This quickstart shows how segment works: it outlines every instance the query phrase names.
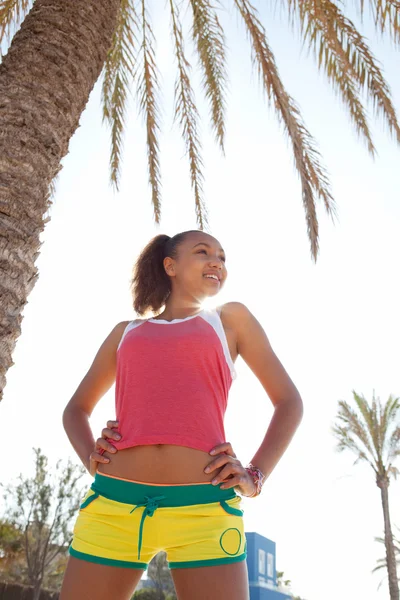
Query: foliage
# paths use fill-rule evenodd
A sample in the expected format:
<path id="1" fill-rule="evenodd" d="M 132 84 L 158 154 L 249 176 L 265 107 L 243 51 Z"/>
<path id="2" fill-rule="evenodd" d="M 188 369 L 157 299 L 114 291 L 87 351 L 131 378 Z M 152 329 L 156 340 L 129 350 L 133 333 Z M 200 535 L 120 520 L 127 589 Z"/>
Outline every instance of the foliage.
<path id="1" fill-rule="evenodd" d="M 21 474 L 16 483 L 5 486 L 4 496 L 8 505 L 7 520 L 3 519 L 2 536 L 0 546 L 2 552 L 10 554 L 10 549 L 14 546 L 16 550 L 13 563 L 8 565 L 7 571 L 17 577 L 18 582 L 31 584 L 34 588 L 34 600 L 38 597 L 42 585 L 53 587 L 59 586 L 65 568 L 66 554 L 71 538 L 71 521 L 78 510 L 83 491 L 79 486 L 80 479 L 86 471 L 84 468 L 73 464 L 69 459 L 66 465 L 58 461 L 54 472 L 49 470 L 47 458 L 38 447 L 35 451 L 35 470 L 33 478 L 24 478 Z"/>
<path id="2" fill-rule="evenodd" d="M 191 65 L 187 57 L 185 43 L 191 41 L 196 51 L 202 76 L 202 85 L 210 110 L 211 125 L 220 149 L 224 153 L 227 82 L 226 51 L 227 44 L 220 18 L 221 13 L 232 7 L 247 34 L 254 66 L 269 103 L 289 139 L 297 172 L 301 181 L 302 197 L 312 255 L 315 261 L 319 250 L 316 204 L 320 200 L 332 219 L 336 216 L 336 206 L 330 190 L 330 184 L 314 139 L 304 123 L 299 107 L 289 94 L 279 73 L 274 53 L 268 41 L 267 28 L 273 23 L 263 24 L 257 9 L 250 0 L 234 0 L 223 2 L 208 0 L 187 0 L 191 11 L 191 40 L 184 33 L 180 11 L 182 2 L 168 0 L 165 4 L 171 18 L 171 35 L 176 62 L 175 118 L 179 123 L 187 153 L 198 226 L 203 230 L 208 224 L 203 195 L 202 149 L 199 132 L 199 117 L 192 82 Z M 360 31 L 346 14 L 347 3 L 330 0 L 281 0 L 280 5 L 287 13 L 289 26 L 299 30 L 302 43 L 312 53 L 317 65 L 341 100 L 358 135 L 365 143 L 372 156 L 376 154 L 364 99 L 371 102 L 374 114 L 381 119 L 394 139 L 400 144 L 400 129 L 388 86 L 381 68 Z M 148 0 L 120 0 L 116 25 L 103 67 L 102 76 L 103 121 L 109 123 L 111 135 L 110 180 L 118 190 L 122 143 L 128 92 L 132 83 L 136 88 L 139 110 L 145 121 L 149 179 L 155 220 L 159 224 L 161 215 L 161 178 L 159 154 L 159 138 L 161 127 L 160 79 L 156 59 L 154 35 Z M 371 10 L 376 29 L 398 46 L 400 42 L 399 0 L 357 0 L 355 4 L 362 24 L 365 11 Z M 7 0 L 0 9 L 0 41 L 19 25 L 32 6 L 32 0 Z"/>
<path id="3" fill-rule="evenodd" d="M 277 585 L 279 586 L 283 586 L 289 588 L 291 588 L 291 580 L 285 579 L 283 579 L 284 575 L 284 571 L 277 571 Z M 293 596 L 292 594 L 292 600 L 304 600 L 306 599 L 299 597 L 301 596 Z"/>
<path id="4" fill-rule="evenodd" d="M 0 555 L 1 559 L 12 557 L 24 550 L 24 546 L 23 533 L 22 528 L 15 523 L 6 518 L 4 519 L 0 519 Z"/>
<path id="5" fill-rule="evenodd" d="M 379 398 L 375 398 L 375 392 L 370 406 L 364 397 L 353 390 L 353 396 L 358 412 L 351 407 L 346 401 L 339 401 L 338 423 L 332 428 L 334 435 L 338 441 L 337 450 L 342 451 L 346 449 L 351 450 L 356 456 L 355 464 L 360 461 L 367 462 L 373 469 L 378 479 L 392 476 L 396 478 L 399 472 L 393 463 L 400 455 L 400 398 L 396 398 L 391 395 L 383 407 Z"/>
<path id="6" fill-rule="evenodd" d="M 162 591 L 160 596 L 160 592 L 161 591 L 150 588 L 144 588 L 135 592 L 132 598 L 132 600 L 164 600 L 165 597 Z"/>
<path id="7" fill-rule="evenodd" d="M 290 587 L 291 583 L 291 580 L 285 580 L 283 579 L 284 575 L 284 572 L 282 571 L 277 571 L 277 575 L 276 573 L 277 579 L 277 584 L 278 586 L 281 585 L 285 586 Z"/>
<path id="8" fill-rule="evenodd" d="M 8 517 L 0 519 L 0 577 L 3 582 L 16 582 L 21 580 L 25 565 L 24 540 L 24 535 L 22 527 L 15 523 Z"/>
<path id="9" fill-rule="evenodd" d="M 364 90 L 372 100 L 376 114 L 382 116 L 393 136 L 400 142 L 400 131 L 388 86 L 376 61 L 359 31 L 336 3 L 328 0 L 310 1 L 286 0 L 283 4 L 287 11 L 290 24 L 299 24 L 304 43 L 312 49 L 319 68 L 323 70 L 333 88 L 342 98 L 356 131 L 366 142 L 368 150 L 374 155 L 375 151 L 365 110 L 361 98 Z M 146 122 L 149 177 L 152 192 L 155 220 L 159 222 L 161 201 L 158 139 L 160 128 L 160 95 L 159 76 L 155 59 L 155 40 L 146 0 L 137 5 L 130 0 L 121 2 L 119 25 L 105 64 L 103 91 L 104 105 L 103 116 L 109 123 L 112 134 L 111 167 L 111 181 L 117 185 L 119 174 L 119 161 L 126 93 L 120 90 L 131 81 L 136 82 L 141 112 Z M 301 181 L 303 202 L 312 254 L 315 260 L 318 252 L 318 226 L 316 214 L 316 199 L 322 200 L 328 214 L 334 219 L 336 211 L 327 176 L 314 141 L 303 121 L 298 107 L 287 91 L 279 74 L 274 54 L 268 42 L 267 32 L 257 10 L 249 0 L 233 0 L 232 4 L 244 26 L 248 36 L 254 64 L 269 101 L 290 140 L 294 157 L 294 163 Z M 226 43 L 223 29 L 220 24 L 218 13 L 223 7 L 209 0 L 189 0 L 192 11 L 192 35 L 203 76 L 203 88 L 210 107 L 211 124 L 220 148 L 224 151 L 227 70 L 226 65 Z M 167 4 L 171 15 L 171 31 L 177 66 L 177 77 L 175 87 L 175 118 L 179 121 L 187 152 L 198 223 L 201 230 L 207 223 L 207 216 L 202 196 L 203 166 L 198 128 L 198 114 L 191 82 L 191 66 L 186 56 L 179 9 L 176 0 L 169 0 Z M 399 42 L 398 21 L 393 14 L 391 2 L 375 3 L 371 0 L 371 6 L 377 14 L 376 26 Z M 364 2 L 359 3 L 360 16 L 364 11 Z M 121 35 L 128 43 L 122 44 Z M 133 39 L 140 42 L 132 45 Z"/>

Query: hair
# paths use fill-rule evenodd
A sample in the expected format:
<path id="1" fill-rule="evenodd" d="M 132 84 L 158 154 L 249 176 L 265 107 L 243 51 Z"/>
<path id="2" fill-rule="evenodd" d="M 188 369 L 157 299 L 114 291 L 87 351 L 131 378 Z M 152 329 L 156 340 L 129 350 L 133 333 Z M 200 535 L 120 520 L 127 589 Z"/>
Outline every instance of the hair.
<path id="1" fill-rule="evenodd" d="M 144 248 L 134 264 L 131 282 L 131 288 L 133 299 L 133 306 L 135 311 L 138 315 L 142 316 L 150 310 L 154 313 L 158 313 L 165 304 L 171 292 L 171 281 L 164 268 L 163 261 L 166 257 L 176 258 L 179 246 L 186 238 L 188 234 L 196 232 L 198 230 L 190 230 L 176 234 L 172 237 L 162 234 L 155 236 Z"/>

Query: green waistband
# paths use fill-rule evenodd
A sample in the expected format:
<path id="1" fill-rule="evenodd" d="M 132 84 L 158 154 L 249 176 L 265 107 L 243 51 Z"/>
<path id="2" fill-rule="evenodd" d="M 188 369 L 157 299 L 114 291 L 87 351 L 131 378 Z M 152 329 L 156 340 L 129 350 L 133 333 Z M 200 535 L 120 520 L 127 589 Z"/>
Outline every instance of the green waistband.
<path id="1" fill-rule="evenodd" d="M 105 476 L 97 472 L 91 489 L 98 494 L 115 501 L 130 504 L 138 504 L 144 502 L 149 497 L 158 497 L 163 496 L 163 499 L 158 500 L 158 507 L 164 507 L 181 506 L 215 502 L 235 498 L 237 495 L 234 488 L 224 489 L 220 489 L 219 485 L 206 484 L 168 485 L 155 485 L 128 481 Z"/>

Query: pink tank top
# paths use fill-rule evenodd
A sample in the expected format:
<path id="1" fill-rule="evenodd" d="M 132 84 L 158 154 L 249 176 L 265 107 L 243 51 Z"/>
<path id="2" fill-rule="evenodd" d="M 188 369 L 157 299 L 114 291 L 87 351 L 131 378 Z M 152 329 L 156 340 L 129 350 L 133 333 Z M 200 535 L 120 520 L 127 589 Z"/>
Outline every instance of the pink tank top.
<path id="1" fill-rule="evenodd" d="M 236 373 L 220 317 L 217 309 L 205 309 L 193 316 L 183 319 L 176 319 L 170 322 L 157 319 L 140 319 L 130 322 L 125 329 L 117 350 L 117 366 L 115 392 L 116 414 L 122 439 L 112 442 L 118 450 L 139 445 L 168 444 L 185 446 L 209 452 L 212 447 L 225 441 L 224 420 L 229 390 Z"/>

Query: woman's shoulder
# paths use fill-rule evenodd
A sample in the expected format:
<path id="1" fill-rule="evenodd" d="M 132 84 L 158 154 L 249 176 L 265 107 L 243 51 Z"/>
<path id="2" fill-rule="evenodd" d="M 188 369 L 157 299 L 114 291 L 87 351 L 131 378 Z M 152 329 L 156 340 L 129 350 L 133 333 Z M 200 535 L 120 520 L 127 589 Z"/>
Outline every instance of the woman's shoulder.
<path id="1" fill-rule="evenodd" d="M 130 330 L 135 328 L 146 321 L 146 319 L 142 319 L 138 318 L 138 319 L 123 321 L 120 322 L 114 327 L 113 332 L 117 341 L 117 350 L 120 346 L 125 336 Z"/>
<path id="2" fill-rule="evenodd" d="M 121 324 L 124 323 L 125 323 L 127 327 L 128 324 L 139 324 L 144 323 L 149 319 L 147 318 L 141 318 L 137 317 L 128 321 L 122 321 Z"/>
<path id="3" fill-rule="evenodd" d="M 218 306 L 217 309 L 220 314 L 228 317 L 237 318 L 242 318 L 247 316 L 251 314 L 247 306 L 241 302 L 235 301 L 231 301 Z"/>
<path id="4" fill-rule="evenodd" d="M 122 335 L 129 325 L 133 327 L 140 324 L 146 321 L 146 319 L 136 318 L 138 319 L 131 320 L 121 321 L 114 326 L 114 330 L 118 336 L 119 332 Z"/>
<path id="5" fill-rule="evenodd" d="M 221 305 L 216 308 L 218 312 L 224 325 L 230 328 L 235 328 L 239 327 L 249 319 L 252 315 L 252 314 L 246 305 L 241 302 L 233 301 Z"/>

